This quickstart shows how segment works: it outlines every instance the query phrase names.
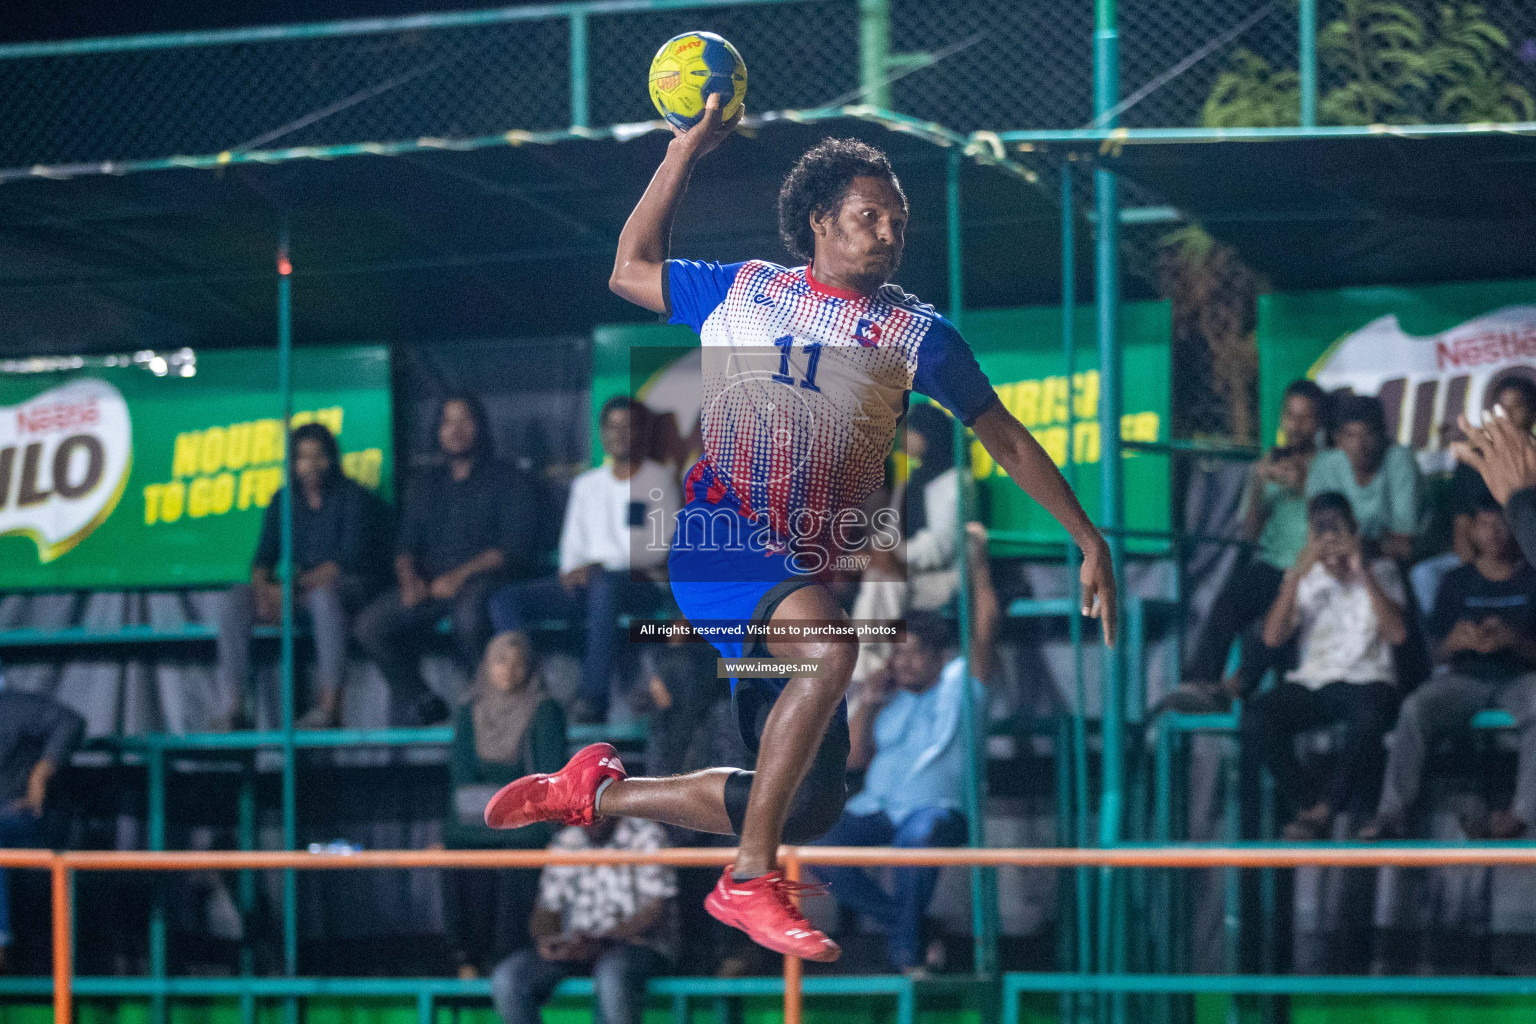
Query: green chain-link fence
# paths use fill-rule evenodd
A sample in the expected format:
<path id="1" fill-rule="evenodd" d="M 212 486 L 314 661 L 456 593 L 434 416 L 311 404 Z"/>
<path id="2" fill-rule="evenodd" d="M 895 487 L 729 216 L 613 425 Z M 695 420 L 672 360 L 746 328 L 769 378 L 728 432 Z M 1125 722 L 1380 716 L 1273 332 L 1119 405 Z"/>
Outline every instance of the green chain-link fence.
<path id="1" fill-rule="evenodd" d="M 696 7 L 655 10 L 628 0 L 549 15 L 549 8 L 476 12 L 391 21 L 67 44 L 0 46 L 0 167 L 126 160 L 263 148 L 477 135 L 639 121 L 653 118 L 643 85 L 648 60 L 662 39 L 691 27 L 717 30 L 738 44 L 751 70 L 750 109 L 760 112 L 882 100 L 892 109 L 959 130 L 1080 127 L 1091 123 L 1093 4 L 1090 0 L 704 0 Z M 1536 88 L 1536 5 L 1526 0 L 1317 0 L 1319 119 L 1324 122 L 1374 116 L 1384 120 L 1518 119 Z M 1122 124 L 1137 127 L 1296 121 L 1299 0 L 1128 0 L 1119 5 Z M 886 83 L 880 92 L 859 91 L 872 82 Z M 871 51 L 871 31 L 886 38 Z"/>

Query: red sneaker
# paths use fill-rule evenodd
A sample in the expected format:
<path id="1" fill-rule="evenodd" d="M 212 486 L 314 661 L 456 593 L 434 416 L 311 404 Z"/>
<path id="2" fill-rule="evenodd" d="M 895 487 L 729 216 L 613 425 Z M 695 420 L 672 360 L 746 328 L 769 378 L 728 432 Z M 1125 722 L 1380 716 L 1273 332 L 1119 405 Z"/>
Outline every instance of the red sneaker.
<path id="1" fill-rule="evenodd" d="M 839 958 L 841 950 L 838 945 L 806 920 L 794 902 L 794 896 L 824 893 L 825 887 L 789 881 L 779 870 L 744 882 L 731 879 L 731 867 L 727 866 L 719 881 L 705 901 L 705 909 L 719 921 L 743 931 L 757 943 L 775 952 L 828 963 Z"/>
<path id="2" fill-rule="evenodd" d="M 558 821 L 568 825 L 589 825 L 593 822 L 595 801 L 599 784 L 605 779 L 621 780 L 627 777 L 616 749 L 608 743 L 596 743 L 580 749 L 559 772 L 526 776 L 506 785 L 491 798 L 483 812 L 487 826 L 498 829 L 511 829 L 538 822 Z"/>

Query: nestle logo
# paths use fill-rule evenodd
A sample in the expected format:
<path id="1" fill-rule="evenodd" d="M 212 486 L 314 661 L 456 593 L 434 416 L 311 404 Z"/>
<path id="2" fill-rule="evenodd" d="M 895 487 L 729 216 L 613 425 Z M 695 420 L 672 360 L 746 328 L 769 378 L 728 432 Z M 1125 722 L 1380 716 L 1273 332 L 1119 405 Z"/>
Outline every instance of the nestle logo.
<path id="1" fill-rule="evenodd" d="M 1468 368 L 1520 359 L 1536 358 L 1536 327 L 1522 326 L 1513 328 L 1479 333 L 1451 340 L 1436 342 L 1436 357 L 1438 370 Z"/>
<path id="2" fill-rule="evenodd" d="M 84 426 L 93 426 L 99 422 L 100 416 L 94 399 L 81 403 L 62 403 L 23 408 L 17 411 L 17 428 L 19 433 L 32 434 L 71 429 Z"/>

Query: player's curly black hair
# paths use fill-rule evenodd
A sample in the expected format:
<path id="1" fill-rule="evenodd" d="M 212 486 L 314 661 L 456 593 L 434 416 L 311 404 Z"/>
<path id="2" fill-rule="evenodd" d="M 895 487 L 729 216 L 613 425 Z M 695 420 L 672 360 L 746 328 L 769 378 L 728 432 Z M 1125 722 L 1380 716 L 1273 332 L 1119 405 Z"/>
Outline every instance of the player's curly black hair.
<path id="1" fill-rule="evenodd" d="M 886 178 L 893 184 L 906 209 L 907 199 L 885 153 L 859 140 L 826 138 L 803 155 L 785 180 L 779 195 L 778 213 L 780 238 L 786 249 L 799 258 L 809 261 L 814 253 L 815 237 L 810 225 L 811 213 L 833 209 L 840 203 L 853 179 L 862 176 Z"/>

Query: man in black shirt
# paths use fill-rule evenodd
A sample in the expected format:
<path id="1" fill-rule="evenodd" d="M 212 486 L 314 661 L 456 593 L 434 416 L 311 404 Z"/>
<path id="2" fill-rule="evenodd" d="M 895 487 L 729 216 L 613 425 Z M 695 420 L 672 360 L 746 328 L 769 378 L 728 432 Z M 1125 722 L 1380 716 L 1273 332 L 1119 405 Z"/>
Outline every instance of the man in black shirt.
<path id="1" fill-rule="evenodd" d="M 419 666 L 422 641 L 443 617 L 451 617 L 457 655 L 467 671 L 473 671 L 490 636 L 486 606 L 488 593 L 506 579 L 530 573 L 537 525 L 537 494 L 529 478 L 493 458 L 486 416 L 476 397 L 457 393 L 444 400 L 438 414 L 436 438 L 444 463 L 420 474 L 406 491 L 395 558 L 397 587 L 379 598 L 359 616 L 357 631 L 360 642 L 373 657 L 391 688 L 391 723 L 406 726 L 434 725 L 447 719 L 447 706 L 422 683 Z"/>
<path id="2" fill-rule="evenodd" d="M 295 429 L 289 443 L 297 489 L 292 502 L 292 527 L 295 605 L 308 611 L 316 654 L 316 704 L 298 723 L 301 728 L 330 728 L 339 725 L 340 691 L 344 674 L 348 617 L 388 585 L 389 510 L 382 500 L 343 474 L 338 443 L 326 426 L 314 422 Z M 281 615 L 281 587 L 275 571 L 281 560 L 281 491 L 268 504 L 253 563 L 250 583 L 230 589 L 220 621 L 218 679 L 223 706 L 213 726 L 224 730 L 247 722 L 242 698 L 248 675 L 252 623 L 277 623 Z"/>
<path id="3" fill-rule="evenodd" d="M 1491 814 L 1486 826 L 1474 825 L 1468 830 L 1500 839 L 1515 839 L 1536 821 L 1536 572 L 1522 557 L 1499 505 L 1489 496 L 1480 502 L 1469 531 L 1475 560 L 1450 572 L 1440 587 L 1427 629 L 1436 644 L 1436 659 L 1447 668 L 1404 700 L 1392 742 L 1378 816 L 1360 832 L 1363 839 L 1400 837 L 1404 832 L 1406 815 L 1418 793 L 1425 756 L 1439 738 L 1464 730 L 1478 711 L 1500 706 L 1513 716 L 1520 731 L 1517 786 L 1511 809 Z"/>
<path id="4" fill-rule="evenodd" d="M 23 848 L 39 842 L 41 820 L 50 782 L 81 739 L 85 724 L 78 714 L 48 696 L 0 689 L 0 848 Z M 6 870 L 0 867 L 0 973 L 4 973 L 8 948 L 12 940 L 9 907 L 9 883 Z"/>

